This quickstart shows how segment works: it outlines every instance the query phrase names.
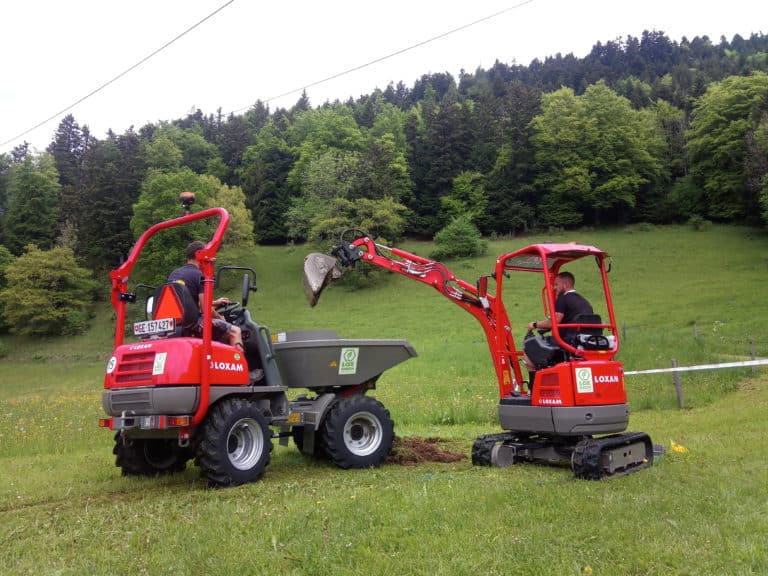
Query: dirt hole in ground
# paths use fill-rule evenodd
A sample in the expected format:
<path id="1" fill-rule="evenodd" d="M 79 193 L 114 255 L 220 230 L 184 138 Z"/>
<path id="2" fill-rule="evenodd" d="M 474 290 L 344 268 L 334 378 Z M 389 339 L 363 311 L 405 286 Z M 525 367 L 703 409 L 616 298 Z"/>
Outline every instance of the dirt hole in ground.
<path id="1" fill-rule="evenodd" d="M 447 443 L 446 439 L 436 438 L 403 437 L 395 436 L 393 447 L 387 459 L 387 463 L 391 464 L 410 465 L 415 465 L 427 462 L 438 462 L 447 463 L 460 461 L 466 457 L 466 454 L 451 452 L 439 446 Z"/>

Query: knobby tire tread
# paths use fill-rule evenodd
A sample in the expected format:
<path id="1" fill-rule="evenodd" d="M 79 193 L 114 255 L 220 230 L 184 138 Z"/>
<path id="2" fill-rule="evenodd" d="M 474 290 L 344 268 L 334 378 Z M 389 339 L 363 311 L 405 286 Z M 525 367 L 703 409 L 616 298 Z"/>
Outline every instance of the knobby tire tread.
<path id="1" fill-rule="evenodd" d="M 333 405 L 323 422 L 319 436 L 321 449 L 335 465 L 343 469 L 360 469 L 380 466 L 386 459 L 392 448 L 394 440 L 394 423 L 391 419 L 389 412 L 382 403 L 372 397 L 362 396 L 356 396 L 341 400 Z M 364 411 L 369 412 L 377 416 L 383 428 L 381 445 L 373 453 L 365 456 L 359 456 L 350 452 L 344 442 L 343 435 L 345 423 L 356 414 Z"/>
<path id="2" fill-rule="evenodd" d="M 258 480 L 264 473 L 270 461 L 273 447 L 269 430 L 263 417 L 255 404 L 243 398 L 224 399 L 211 409 L 201 429 L 197 446 L 195 462 L 212 486 L 234 486 Z M 230 462 L 227 450 L 229 432 L 236 420 L 244 416 L 254 417 L 261 427 L 264 435 L 264 453 L 262 459 L 249 471 L 236 470 Z"/>

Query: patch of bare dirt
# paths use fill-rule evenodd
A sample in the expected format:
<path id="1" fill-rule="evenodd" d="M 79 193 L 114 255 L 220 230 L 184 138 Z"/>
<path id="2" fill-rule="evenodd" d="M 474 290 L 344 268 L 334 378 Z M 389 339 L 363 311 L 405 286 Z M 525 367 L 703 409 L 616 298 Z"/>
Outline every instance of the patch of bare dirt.
<path id="1" fill-rule="evenodd" d="M 428 438 L 410 437 L 404 438 L 396 436 L 394 440 L 393 447 L 387 459 L 386 463 L 411 466 L 427 462 L 436 462 L 447 463 L 456 462 L 466 458 L 465 454 L 452 452 L 440 447 L 448 442 L 440 438 Z"/>

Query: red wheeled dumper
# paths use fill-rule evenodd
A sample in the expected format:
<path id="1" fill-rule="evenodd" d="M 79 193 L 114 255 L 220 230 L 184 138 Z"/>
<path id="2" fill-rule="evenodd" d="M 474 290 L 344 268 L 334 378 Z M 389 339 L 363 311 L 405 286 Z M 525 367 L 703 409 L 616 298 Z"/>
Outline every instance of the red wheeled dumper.
<path id="1" fill-rule="evenodd" d="M 220 266 L 215 274 L 215 259 L 230 218 L 225 208 L 213 208 L 190 214 L 193 195 L 182 193 L 186 216 L 155 224 L 140 237 L 124 264 L 110 273 L 116 321 L 114 350 L 106 368 L 102 405 L 108 416 L 99 425 L 114 431 L 116 464 L 127 476 L 153 476 L 183 471 L 191 458 L 213 486 L 230 486 L 258 480 L 269 463 L 273 437 L 286 444 L 291 437 L 302 452 L 325 457 L 342 468 L 365 468 L 380 465 L 391 451 L 395 427 L 386 408 L 370 394 L 383 371 L 417 354 L 405 340 L 356 340 L 339 338 L 332 330 L 313 330 L 276 333 L 257 323 L 246 309 L 249 293 L 256 290 L 254 270 L 238 266 Z M 199 308 L 185 287 L 176 282 L 154 287 L 139 284 L 129 288 L 129 276 L 149 238 L 165 230 L 209 218 L 219 218 L 213 238 L 196 254 L 204 285 L 202 332 L 198 331 Z M 242 301 L 231 303 L 219 312 L 242 331 L 243 349 L 213 340 L 211 325 L 213 291 L 221 273 L 243 272 Z M 126 305 L 143 303 L 137 294 L 142 290 L 153 296 L 145 298 L 147 319 L 133 323 L 133 338 L 125 339 Z M 307 390 L 290 401 L 286 392 L 293 387 Z"/>
<path id="2" fill-rule="evenodd" d="M 632 472 L 652 465 L 654 449 L 648 434 L 626 432 L 629 416 L 622 365 L 615 357 L 620 346 L 608 280 L 608 255 L 597 247 L 575 244 L 534 244 L 498 257 L 492 274 L 480 277 L 474 285 L 459 279 L 444 264 L 395 248 L 383 246 L 357 230 L 342 232 L 340 244 L 328 254 L 312 253 L 305 258 L 304 289 L 312 306 L 329 281 L 340 277 L 342 268 L 360 263 L 373 265 L 429 285 L 476 318 L 484 331 L 497 377 L 499 390 L 498 415 L 503 433 L 482 436 L 475 441 L 472 451 L 472 463 L 480 465 L 507 465 L 520 461 L 551 463 L 569 463 L 577 477 L 595 479 Z M 556 323 L 554 279 L 564 266 L 586 258 L 593 259 L 600 289 L 605 300 L 599 307 L 607 316 L 590 315 L 568 325 Z M 542 279 L 541 300 L 545 316 L 553 319 L 552 340 L 530 332 L 524 338 L 522 350 L 517 348 L 512 333 L 512 327 L 502 297 L 510 278 L 517 273 L 538 274 Z M 536 366 L 534 381 L 525 386 L 520 364 L 525 353 Z M 489 292 L 489 279 L 495 282 L 495 293 Z M 565 332 L 576 334 L 564 339 Z"/>

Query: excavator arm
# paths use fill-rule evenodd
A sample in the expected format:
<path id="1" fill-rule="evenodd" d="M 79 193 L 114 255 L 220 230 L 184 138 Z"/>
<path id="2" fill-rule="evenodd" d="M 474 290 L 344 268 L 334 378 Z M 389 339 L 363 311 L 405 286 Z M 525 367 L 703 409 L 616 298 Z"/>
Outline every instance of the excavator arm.
<path id="1" fill-rule="evenodd" d="M 354 266 L 359 261 L 380 267 L 432 286 L 445 296 L 457 303 L 463 303 L 472 307 L 482 307 L 476 287 L 456 277 L 444 264 L 395 248 L 391 248 L 374 242 L 369 236 L 363 235 L 348 243 L 343 242 L 332 249 L 331 253 L 333 261 L 344 267 Z M 305 270 L 325 270 L 326 277 L 320 279 L 319 283 L 323 288 L 329 280 L 340 277 L 340 270 L 337 265 L 328 275 L 328 266 L 312 266 L 311 261 L 318 258 L 330 265 L 327 254 L 310 254 L 305 261 Z M 316 303 L 319 292 L 312 292 L 311 304 Z M 317 280 L 309 283 L 319 284 Z"/>
<path id="2" fill-rule="evenodd" d="M 401 249 L 388 247 L 374 242 L 370 236 L 358 230 L 347 230 L 341 234 L 341 242 L 331 250 L 330 254 L 311 253 L 304 260 L 304 287 L 310 306 L 316 305 L 321 292 L 332 281 L 342 277 L 342 268 L 353 266 L 361 262 L 379 267 L 431 286 L 445 297 L 471 314 L 479 321 L 485 333 L 498 377 L 501 397 L 521 390 L 522 378 L 518 360 L 522 353 L 515 350 L 508 319 L 503 307 L 495 301 L 495 297 L 487 292 L 487 276 L 481 277 L 475 285 L 460 279 L 444 264 L 413 254 Z M 344 240 L 351 235 L 355 237 L 351 240 Z"/>

